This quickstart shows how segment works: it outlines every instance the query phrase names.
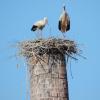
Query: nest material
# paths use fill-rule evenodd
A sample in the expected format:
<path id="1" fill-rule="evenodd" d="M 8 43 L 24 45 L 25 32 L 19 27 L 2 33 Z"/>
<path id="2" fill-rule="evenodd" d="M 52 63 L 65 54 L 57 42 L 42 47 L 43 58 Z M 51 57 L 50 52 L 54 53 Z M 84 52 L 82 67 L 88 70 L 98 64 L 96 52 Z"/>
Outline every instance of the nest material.
<path id="1" fill-rule="evenodd" d="M 73 41 L 61 39 L 52 38 L 50 39 L 45 39 L 47 40 L 41 39 L 37 40 L 25 41 L 19 43 L 20 45 L 21 51 L 20 49 L 20 54 L 27 58 L 28 58 L 32 57 L 37 56 L 41 57 L 47 54 L 47 55 L 51 54 L 55 55 L 60 54 L 67 55 L 73 58 L 74 58 L 73 55 L 73 54 L 77 54 L 77 50 L 75 42 Z"/>

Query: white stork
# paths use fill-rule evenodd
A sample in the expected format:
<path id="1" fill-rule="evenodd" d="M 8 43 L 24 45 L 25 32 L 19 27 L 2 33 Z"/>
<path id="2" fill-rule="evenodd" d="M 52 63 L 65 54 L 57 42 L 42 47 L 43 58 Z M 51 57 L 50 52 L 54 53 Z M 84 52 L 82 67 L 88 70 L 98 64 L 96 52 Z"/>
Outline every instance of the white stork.
<path id="1" fill-rule="evenodd" d="M 64 4 L 63 9 L 63 11 L 61 15 L 60 16 L 58 26 L 59 30 L 63 33 L 68 32 L 66 31 L 70 30 L 70 19 L 66 11 L 65 6 Z M 64 37 L 64 34 L 63 35 Z"/>
<path id="2" fill-rule="evenodd" d="M 38 30 L 42 31 L 45 26 L 48 22 L 48 21 L 47 17 L 44 17 L 44 19 L 40 20 L 33 24 L 33 27 L 32 25 L 31 31 L 35 31 Z M 41 32 L 41 36 L 42 38 L 42 34 Z"/>

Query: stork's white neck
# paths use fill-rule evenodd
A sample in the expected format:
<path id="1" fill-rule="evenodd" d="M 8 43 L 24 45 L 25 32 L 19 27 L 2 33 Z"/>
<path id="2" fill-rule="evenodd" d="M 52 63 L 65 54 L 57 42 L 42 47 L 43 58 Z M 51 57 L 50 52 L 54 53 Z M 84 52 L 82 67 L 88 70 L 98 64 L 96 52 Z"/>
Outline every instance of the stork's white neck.
<path id="1" fill-rule="evenodd" d="M 44 21 L 44 23 L 47 24 L 48 22 L 48 20 L 45 16 Z"/>

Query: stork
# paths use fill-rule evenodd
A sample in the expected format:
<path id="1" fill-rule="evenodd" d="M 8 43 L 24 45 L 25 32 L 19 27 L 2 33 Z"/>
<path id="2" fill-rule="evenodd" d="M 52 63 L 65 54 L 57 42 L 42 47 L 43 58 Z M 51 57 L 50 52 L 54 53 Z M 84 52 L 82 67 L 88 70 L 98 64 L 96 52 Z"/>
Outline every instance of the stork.
<path id="1" fill-rule="evenodd" d="M 59 30 L 62 32 L 64 37 L 65 37 L 64 34 L 66 32 L 70 30 L 70 19 L 67 12 L 66 13 L 65 4 L 63 7 L 63 11 L 61 15 L 60 16 L 58 26 Z"/>
<path id="2" fill-rule="evenodd" d="M 31 31 L 37 31 L 38 30 L 39 31 L 40 29 L 41 33 L 41 39 L 42 37 L 42 31 L 45 26 L 48 22 L 48 21 L 47 17 L 44 17 L 44 19 L 40 20 L 33 24 L 32 29 L 31 27 Z"/>

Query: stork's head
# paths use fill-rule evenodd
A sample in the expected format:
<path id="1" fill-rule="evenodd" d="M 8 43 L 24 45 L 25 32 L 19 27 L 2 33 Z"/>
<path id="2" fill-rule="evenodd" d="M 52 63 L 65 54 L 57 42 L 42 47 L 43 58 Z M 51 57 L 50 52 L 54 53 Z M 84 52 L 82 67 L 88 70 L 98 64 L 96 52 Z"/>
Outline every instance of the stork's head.
<path id="1" fill-rule="evenodd" d="M 63 4 L 63 8 L 65 11 L 66 8 L 65 4 Z"/>
<path id="2" fill-rule="evenodd" d="M 48 18 L 46 17 L 44 17 L 44 20 L 45 24 L 48 24 Z"/>

